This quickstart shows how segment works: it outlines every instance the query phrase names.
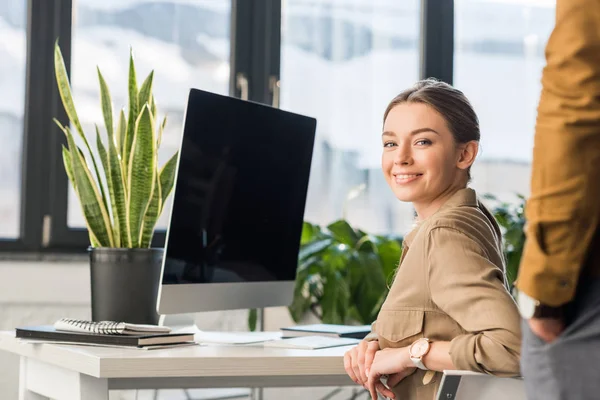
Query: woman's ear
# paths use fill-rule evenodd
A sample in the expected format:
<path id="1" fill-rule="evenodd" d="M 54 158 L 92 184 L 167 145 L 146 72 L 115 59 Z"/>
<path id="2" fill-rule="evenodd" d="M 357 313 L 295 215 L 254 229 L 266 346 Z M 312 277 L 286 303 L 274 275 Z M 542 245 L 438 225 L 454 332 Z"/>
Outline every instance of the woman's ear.
<path id="1" fill-rule="evenodd" d="M 459 148 L 460 152 L 458 161 L 457 162 L 457 167 L 464 170 L 469 168 L 473 164 L 478 153 L 479 145 L 479 141 L 470 141 L 465 144 Z"/>

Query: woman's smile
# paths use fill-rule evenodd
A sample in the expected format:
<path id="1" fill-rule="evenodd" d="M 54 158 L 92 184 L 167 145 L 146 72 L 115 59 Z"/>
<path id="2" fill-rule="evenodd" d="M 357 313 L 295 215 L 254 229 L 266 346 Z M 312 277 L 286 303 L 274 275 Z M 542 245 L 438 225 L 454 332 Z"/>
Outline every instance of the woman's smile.
<path id="1" fill-rule="evenodd" d="M 396 184 L 402 185 L 410 183 L 415 181 L 423 175 L 421 174 L 393 174 L 394 178 Z"/>

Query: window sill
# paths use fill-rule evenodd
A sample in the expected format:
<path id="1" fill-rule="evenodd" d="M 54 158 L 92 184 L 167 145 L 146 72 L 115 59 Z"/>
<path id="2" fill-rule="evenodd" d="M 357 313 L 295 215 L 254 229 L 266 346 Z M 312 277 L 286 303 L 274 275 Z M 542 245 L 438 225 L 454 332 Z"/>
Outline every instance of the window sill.
<path id="1" fill-rule="evenodd" d="M 76 262 L 89 262 L 89 255 L 86 253 L 66 253 L 54 252 L 56 253 L 48 252 L 0 252 L 0 263 L 7 261 L 42 262 L 69 262 L 67 263 Z"/>

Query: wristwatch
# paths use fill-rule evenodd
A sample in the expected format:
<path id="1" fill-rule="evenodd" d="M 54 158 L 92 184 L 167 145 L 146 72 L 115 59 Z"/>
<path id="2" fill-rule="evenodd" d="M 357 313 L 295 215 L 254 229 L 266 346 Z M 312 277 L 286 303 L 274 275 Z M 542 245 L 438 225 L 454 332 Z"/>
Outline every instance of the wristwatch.
<path id="1" fill-rule="evenodd" d="M 565 311 L 565 306 L 558 306 L 558 307 L 546 305 L 522 292 L 523 291 L 518 291 L 517 296 L 517 301 L 520 313 L 524 319 L 539 318 L 541 319 L 546 318 L 550 319 L 554 318 L 558 319 L 564 317 Z"/>
<path id="2" fill-rule="evenodd" d="M 420 369 L 425 370 L 429 369 L 423 364 L 422 359 L 429 351 L 431 346 L 431 341 L 427 338 L 420 338 L 411 344 L 409 348 L 409 355 L 412 362 Z"/>

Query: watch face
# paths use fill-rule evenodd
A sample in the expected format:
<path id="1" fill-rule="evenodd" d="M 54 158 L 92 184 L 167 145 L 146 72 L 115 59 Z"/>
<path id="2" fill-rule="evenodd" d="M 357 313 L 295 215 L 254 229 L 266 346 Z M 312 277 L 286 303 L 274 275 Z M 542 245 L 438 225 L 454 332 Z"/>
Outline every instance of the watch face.
<path id="1" fill-rule="evenodd" d="M 428 352 L 430 345 L 429 341 L 425 339 L 420 339 L 413 343 L 413 344 L 410 349 L 411 356 L 418 358 L 422 357 L 423 356 Z"/>

